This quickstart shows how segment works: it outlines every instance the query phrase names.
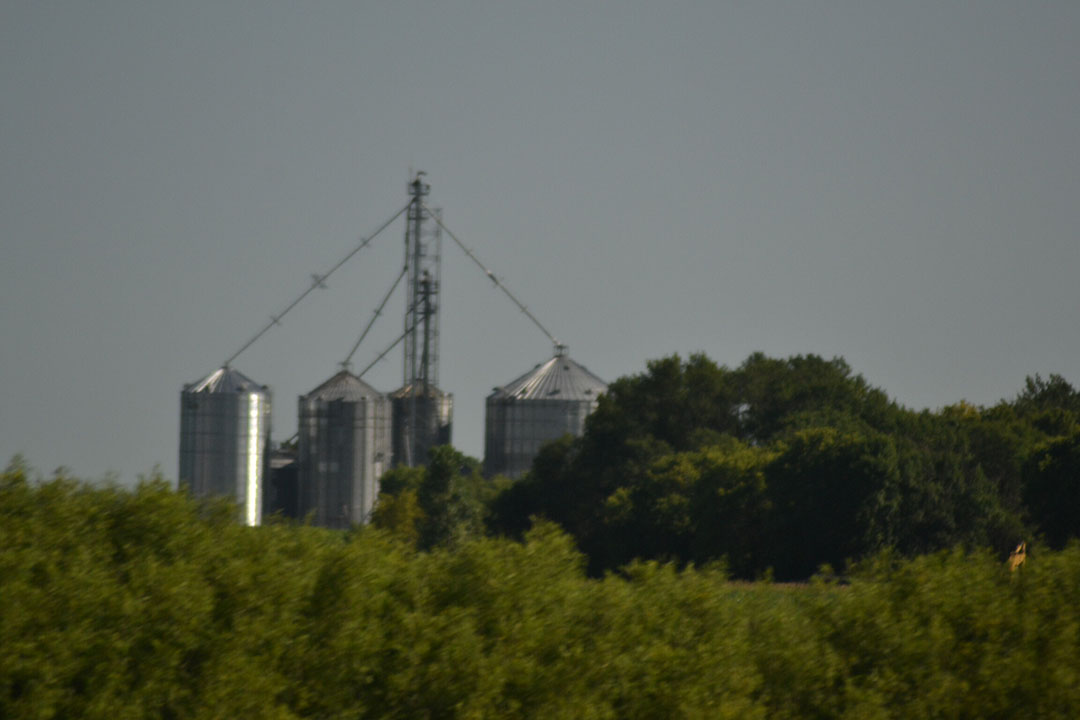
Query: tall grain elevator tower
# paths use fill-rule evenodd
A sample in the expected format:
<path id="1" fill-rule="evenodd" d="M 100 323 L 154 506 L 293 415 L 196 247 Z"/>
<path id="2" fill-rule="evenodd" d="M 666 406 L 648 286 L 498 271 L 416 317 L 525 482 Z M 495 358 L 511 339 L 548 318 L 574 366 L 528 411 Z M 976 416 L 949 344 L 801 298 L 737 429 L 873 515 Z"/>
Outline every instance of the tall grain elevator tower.
<path id="1" fill-rule="evenodd" d="M 408 207 L 405 236 L 405 258 L 407 289 L 404 328 L 403 386 L 391 394 L 393 421 L 392 441 L 394 464 L 412 466 L 425 465 L 430 447 L 449 443 L 451 438 L 452 396 L 438 389 L 439 317 L 441 282 L 441 230 L 438 223 L 426 223 L 431 217 L 423 199 L 430 194 L 430 185 L 423 181 L 424 172 L 418 172 L 409 185 L 411 201 Z"/>

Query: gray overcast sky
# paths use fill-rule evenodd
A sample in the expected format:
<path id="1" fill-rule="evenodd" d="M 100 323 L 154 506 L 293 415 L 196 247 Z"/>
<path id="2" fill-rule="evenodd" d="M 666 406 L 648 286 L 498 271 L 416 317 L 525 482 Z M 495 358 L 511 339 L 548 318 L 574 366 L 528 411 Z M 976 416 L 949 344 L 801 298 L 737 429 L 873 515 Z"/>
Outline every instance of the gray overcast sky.
<path id="1" fill-rule="evenodd" d="M 4 0 L 0 14 L 0 463 L 19 452 L 46 474 L 61 464 L 88 478 L 114 471 L 126 483 L 157 464 L 176 477 L 180 388 L 215 369 L 305 286 L 405 203 L 409 168 L 425 169 L 446 221 L 570 348 L 572 356 L 606 379 L 643 370 L 647 359 L 697 351 L 734 366 L 750 353 L 838 355 L 906 406 L 935 408 L 963 399 L 986 405 L 1019 392 L 1026 374 L 1057 372 L 1080 384 L 1080 140 L 1080 2 L 532 2 L 48 2 Z M 296 430 L 296 398 L 334 373 L 402 262 L 401 223 L 354 259 L 234 366 L 274 389 L 274 437 L 282 440 Z M 471 455 L 482 454 L 483 398 L 551 354 L 549 342 L 448 242 L 444 254 L 441 385 L 455 395 L 455 444 Z M 402 323 L 400 298 L 356 357 L 361 367 L 396 336 Z M 402 383 L 399 351 L 366 377 L 383 391 Z"/>

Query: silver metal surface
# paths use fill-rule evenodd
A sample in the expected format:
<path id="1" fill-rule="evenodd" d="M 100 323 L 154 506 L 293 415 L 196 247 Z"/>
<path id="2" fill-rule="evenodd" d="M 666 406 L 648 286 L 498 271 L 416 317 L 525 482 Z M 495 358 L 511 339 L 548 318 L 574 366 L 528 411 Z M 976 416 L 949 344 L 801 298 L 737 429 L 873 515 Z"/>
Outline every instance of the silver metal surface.
<path id="1" fill-rule="evenodd" d="M 391 393 L 393 424 L 392 446 L 395 465 L 419 466 L 427 463 L 429 450 L 433 447 L 451 443 L 453 396 L 429 385 L 426 394 L 421 387 L 414 392 L 412 385 L 407 385 Z M 415 417 L 415 425 L 410 424 Z"/>
<path id="2" fill-rule="evenodd" d="M 269 388 L 259 384 L 232 368 L 223 367 L 197 382 L 185 386 L 181 393 L 181 414 L 179 482 L 197 497 L 226 496 L 234 499 L 240 509 L 242 521 L 249 525 L 260 525 L 262 514 L 262 495 L 266 474 L 271 418 L 271 396 Z"/>
<path id="3" fill-rule="evenodd" d="M 302 518 L 314 510 L 314 524 L 334 528 L 345 528 L 368 521 L 378 494 L 380 477 L 391 462 L 390 422 L 391 407 L 388 398 L 348 371 L 342 370 L 308 394 L 299 398 L 299 513 Z"/>
<path id="4" fill-rule="evenodd" d="M 421 179 L 426 174 L 420 171 L 409 185 L 411 199 L 407 216 L 405 240 L 405 268 L 408 279 L 406 310 L 404 325 L 403 389 L 418 388 L 417 392 L 406 391 L 407 402 L 394 402 L 396 463 L 414 466 L 426 463 L 428 447 L 439 443 L 435 439 L 439 432 L 438 419 L 443 403 L 434 399 L 441 395 L 437 389 L 439 361 L 439 318 L 441 283 L 441 223 L 432 228 L 427 220 L 440 219 L 440 210 L 428 210 L 422 201 L 430 192 L 430 186 Z M 407 434 L 399 437 L 398 430 Z"/>
<path id="5" fill-rule="evenodd" d="M 530 470 L 533 460 L 543 445 L 568 433 L 574 436 L 583 435 L 586 417 L 596 408 L 598 398 L 607 388 L 606 383 L 566 355 L 565 348 L 560 347 L 555 357 L 494 391 L 486 400 L 484 469 L 488 476 L 501 474 L 515 479 Z"/>

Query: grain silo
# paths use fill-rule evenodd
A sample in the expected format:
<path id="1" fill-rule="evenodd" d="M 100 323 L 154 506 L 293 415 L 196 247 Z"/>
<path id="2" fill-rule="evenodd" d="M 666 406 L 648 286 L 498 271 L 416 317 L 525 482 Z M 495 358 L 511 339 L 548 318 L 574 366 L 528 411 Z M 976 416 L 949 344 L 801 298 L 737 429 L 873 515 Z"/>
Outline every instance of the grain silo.
<path id="1" fill-rule="evenodd" d="M 586 417 L 596 408 L 599 395 L 606 391 L 607 386 L 603 381 L 568 356 L 565 346 L 558 346 L 554 357 L 525 374 L 496 389 L 486 400 L 484 473 L 489 476 L 501 474 L 515 479 L 528 471 L 541 446 L 568 433 L 575 436 L 583 435 Z"/>
<path id="2" fill-rule="evenodd" d="M 179 482 L 197 497 L 226 496 L 234 499 L 240 508 L 243 521 L 250 526 L 261 523 L 263 486 L 266 474 L 271 418 L 271 395 L 268 387 L 257 383 L 236 370 L 227 366 L 215 371 L 200 381 L 184 386 L 181 395 L 181 417 Z"/>
<path id="3" fill-rule="evenodd" d="M 379 478 L 391 462 L 390 428 L 390 403 L 385 396 L 347 370 L 342 370 L 308 394 L 299 398 L 299 512 L 302 517 L 314 510 L 314 523 L 324 527 L 343 528 L 367 522 L 378 494 Z"/>
<path id="4" fill-rule="evenodd" d="M 417 466 L 426 464 L 429 450 L 435 446 L 449 444 L 451 440 L 453 396 L 429 385 L 426 390 L 420 385 L 415 393 L 411 384 L 403 387 L 391 394 L 393 413 L 393 448 L 395 465 Z"/>

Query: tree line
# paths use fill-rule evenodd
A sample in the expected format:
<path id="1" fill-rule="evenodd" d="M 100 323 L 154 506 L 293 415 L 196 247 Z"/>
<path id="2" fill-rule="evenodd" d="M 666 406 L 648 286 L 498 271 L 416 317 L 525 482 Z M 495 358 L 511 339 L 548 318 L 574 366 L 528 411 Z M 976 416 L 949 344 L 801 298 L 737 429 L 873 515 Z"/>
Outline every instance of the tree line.
<path id="1" fill-rule="evenodd" d="M 520 538 L 537 518 L 554 522 L 570 534 L 588 559 L 589 572 L 597 576 L 638 559 L 701 565 L 722 561 L 735 577 L 805 580 L 825 564 L 839 570 L 849 562 L 888 549 L 910 557 L 960 545 L 1006 554 L 1020 542 L 1038 538 L 1058 549 L 1080 532 L 1080 393 L 1061 376 L 1030 377 L 1016 397 L 986 408 L 959 402 L 934 411 L 905 409 L 851 370 L 846 361 L 809 355 L 779 359 L 753 354 L 736 369 L 719 366 L 704 355 L 653 360 L 642 373 L 616 380 L 602 397 L 581 438 L 566 437 L 543 448 L 530 473 L 517 482 L 481 479 L 478 464 L 449 448 L 436 449 L 427 469 L 395 470 L 385 477 L 374 521 L 429 548 L 463 534 L 484 533 Z"/>
<path id="2" fill-rule="evenodd" d="M 228 502 L 189 497 L 158 476 L 131 490 L 87 484 L 62 476 L 43 481 L 17 462 L 0 475 L 0 717 L 323 718 L 592 717 L 596 718 L 791 717 L 1076 717 L 1080 705 L 1080 435 L 1080 394 L 1060 376 L 1030 377 L 1017 395 L 987 408 L 958 403 L 930 412 L 904 409 L 837 359 L 752 356 L 734 370 L 699 355 L 655 360 L 642 373 L 614 381 L 581 436 L 549 443 L 524 479 L 483 478 L 479 463 L 448 447 L 435 448 L 426 467 L 388 472 L 370 525 L 339 532 L 273 518 L 264 527 L 243 527 Z M 1027 562 L 1013 573 L 1001 560 L 1021 540 L 1031 545 Z M 798 586 L 733 579 L 807 580 Z"/>
<path id="3" fill-rule="evenodd" d="M 538 522 L 518 541 L 462 532 L 419 551 L 413 540 L 372 526 L 342 532 L 284 523 L 251 528 L 237 523 L 233 506 L 194 499 L 157 478 L 130 491 L 83 484 L 64 478 L 35 483 L 17 466 L 0 477 L 0 717 L 9 718 L 351 718 L 710 718 L 987 717 L 1074 718 L 1080 706 L 1080 545 L 1058 552 L 1039 547 L 1020 570 L 1011 573 L 991 552 L 945 551 L 908 560 L 885 552 L 858 565 L 842 583 L 825 574 L 804 587 L 730 582 L 721 567 L 679 569 L 676 564 L 639 561 L 592 579 L 573 540 L 551 523 Z"/>

